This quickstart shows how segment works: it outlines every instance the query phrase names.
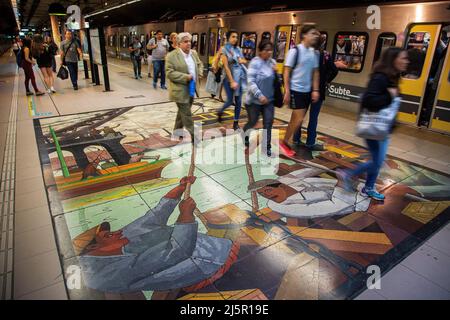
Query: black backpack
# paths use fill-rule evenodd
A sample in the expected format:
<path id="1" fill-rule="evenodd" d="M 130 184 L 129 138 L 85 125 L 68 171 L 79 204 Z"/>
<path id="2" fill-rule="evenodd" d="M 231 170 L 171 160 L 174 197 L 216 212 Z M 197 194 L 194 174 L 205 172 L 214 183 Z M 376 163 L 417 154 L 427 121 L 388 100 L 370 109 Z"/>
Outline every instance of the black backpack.
<path id="1" fill-rule="evenodd" d="M 16 56 L 16 62 L 19 68 L 22 67 L 23 54 L 23 50 L 24 49 L 20 48 Z"/>

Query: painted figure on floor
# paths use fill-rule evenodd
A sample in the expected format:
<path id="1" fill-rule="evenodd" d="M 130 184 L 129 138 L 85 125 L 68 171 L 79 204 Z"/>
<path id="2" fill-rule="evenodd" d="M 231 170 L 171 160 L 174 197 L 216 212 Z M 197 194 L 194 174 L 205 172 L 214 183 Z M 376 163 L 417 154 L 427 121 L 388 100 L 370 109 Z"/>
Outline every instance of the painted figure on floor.
<path id="1" fill-rule="evenodd" d="M 93 177 L 100 176 L 101 174 L 97 168 L 101 160 L 100 157 L 100 156 L 91 162 L 83 169 L 82 180 L 86 179 L 89 177 Z"/>
<path id="2" fill-rule="evenodd" d="M 212 237 L 198 232 L 198 225 L 193 214 L 196 207 L 195 201 L 190 197 L 180 202 L 181 197 L 185 191 L 188 183 L 194 183 L 195 177 L 182 177 L 180 184 L 166 194 L 155 208 L 150 209 L 146 214 L 117 231 L 111 231 L 109 222 L 105 222 L 77 236 L 72 242 L 78 255 L 86 286 L 90 288 L 106 292 L 120 293 L 153 290 L 169 290 L 179 288 L 194 287 L 198 289 L 207 285 L 216 280 L 228 270 L 236 258 L 237 254 L 237 248 L 230 239 Z M 171 226 L 167 225 L 167 221 L 178 204 L 180 213 L 175 224 Z"/>
<path id="3" fill-rule="evenodd" d="M 268 199 L 267 206 L 272 210 L 286 217 L 299 218 L 314 218 L 327 216 L 340 215 L 351 213 L 355 211 L 366 211 L 370 204 L 370 199 L 362 197 L 358 192 L 347 192 L 342 187 L 337 186 L 338 180 L 331 178 L 322 178 L 317 176 L 326 171 L 313 168 L 304 168 L 279 177 L 277 180 L 268 179 L 257 182 L 254 187 L 256 187 L 259 194 Z"/>
<path id="4" fill-rule="evenodd" d="M 112 127 L 106 126 L 101 129 L 100 132 L 103 132 L 104 137 L 107 138 L 112 138 L 117 136 L 121 134 L 120 133 L 114 130 L 120 126 L 120 124 L 116 124 L 118 125 Z"/>

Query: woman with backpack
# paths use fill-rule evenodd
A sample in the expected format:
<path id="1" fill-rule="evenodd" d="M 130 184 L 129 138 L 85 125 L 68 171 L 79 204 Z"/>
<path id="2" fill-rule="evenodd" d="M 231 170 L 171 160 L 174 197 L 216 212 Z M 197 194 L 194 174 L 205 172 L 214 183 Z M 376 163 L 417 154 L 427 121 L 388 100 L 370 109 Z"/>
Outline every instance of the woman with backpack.
<path id="1" fill-rule="evenodd" d="M 29 96 L 34 94 L 29 90 L 29 85 L 30 79 L 36 95 L 37 97 L 45 94 L 41 91 L 37 88 L 33 67 L 36 63 L 33 59 L 32 50 L 32 40 L 29 38 L 25 38 L 23 42 L 23 46 L 21 52 L 21 67 L 23 68 L 25 75 L 25 81 L 26 95 Z"/>
<path id="2" fill-rule="evenodd" d="M 380 59 L 374 66 L 367 89 L 362 98 L 360 112 L 380 113 L 383 109 L 389 108 L 395 99 L 398 100 L 399 94 L 399 82 L 401 73 L 406 71 L 409 63 L 407 51 L 401 48 L 395 47 L 390 47 L 384 51 Z M 371 156 L 370 160 L 364 163 L 359 164 L 356 168 L 349 170 L 338 170 L 337 175 L 343 181 L 345 189 L 350 191 L 355 189 L 356 179 L 361 173 L 367 173 L 365 185 L 361 191 L 362 195 L 382 202 L 386 196 L 376 191 L 375 187 L 375 183 L 386 156 L 389 143 L 389 134 L 381 140 L 365 139 Z M 390 128 L 390 132 L 392 131 L 394 124 L 394 120 Z"/>
<path id="3" fill-rule="evenodd" d="M 228 98 L 218 113 L 218 121 L 222 123 L 223 112 L 234 103 L 235 108 L 233 128 L 235 131 L 239 129 L 238 121 L 240 115 L 243 91 L 243 88 L 246 84 L 246 70 L 243 65 L 247 63 L 247 61 L 244 57 L 241 49 L 238 45 L 238 31 L 231 30 L 227 32 L 226 37 L 228 42 L 222 49 L 222 53 L 221 57 L 225 72 L 227 73 L 223 83 Z"/>

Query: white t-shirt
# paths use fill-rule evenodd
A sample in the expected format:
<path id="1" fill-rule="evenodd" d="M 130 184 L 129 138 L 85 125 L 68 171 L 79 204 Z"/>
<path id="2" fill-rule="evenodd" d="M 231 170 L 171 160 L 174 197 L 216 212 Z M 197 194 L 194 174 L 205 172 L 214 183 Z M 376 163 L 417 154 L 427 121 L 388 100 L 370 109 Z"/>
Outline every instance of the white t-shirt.
<path id="1" fill-rule="evenodd" d="M 296 56 L 298 60 L 297 64 L 291 75 L 290 85 L 290 89 L 293 91 L 300 92 L 304 93 L 311 92 L 312 84 L 312 77 L 314 69 L 319 68 L 319 55 L 313 47 L 307 48 L 302 44 L 298 44 L 298 56 L 297 53 L 297 49 L 293 48 L 289 50 L 285 63 L 285 66 L 293 68 Z"/>
<path id="2" fill-rule="evenodd" d="M 194 81 L 196 78 L 196 71 L 195 62 L 192 56 L 192 52 L 190 50 L 189 54 L 184 53 L 181 49 L 179 49 L 182 53 L 186 63 L 188 67 L 189 72 L 193 77 Z"/>

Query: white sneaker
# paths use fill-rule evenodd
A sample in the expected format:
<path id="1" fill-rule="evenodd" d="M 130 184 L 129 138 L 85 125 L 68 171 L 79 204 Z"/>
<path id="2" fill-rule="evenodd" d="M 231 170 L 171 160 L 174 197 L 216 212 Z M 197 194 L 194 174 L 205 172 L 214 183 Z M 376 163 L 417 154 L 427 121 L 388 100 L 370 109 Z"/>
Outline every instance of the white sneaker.
<path id="1" fill-rule="evenodd" d="M 50 88 L 53 93 L 56 93 L 56 91 L 53 86 Z"/>
<path id="2" fill-rule="evenodd" d="M 50 94 L 52 93 L 51 89 L 47 89 L 47 93 Z"/>

